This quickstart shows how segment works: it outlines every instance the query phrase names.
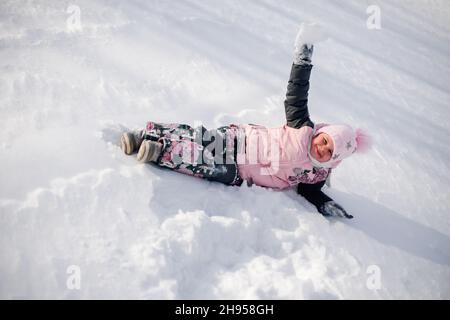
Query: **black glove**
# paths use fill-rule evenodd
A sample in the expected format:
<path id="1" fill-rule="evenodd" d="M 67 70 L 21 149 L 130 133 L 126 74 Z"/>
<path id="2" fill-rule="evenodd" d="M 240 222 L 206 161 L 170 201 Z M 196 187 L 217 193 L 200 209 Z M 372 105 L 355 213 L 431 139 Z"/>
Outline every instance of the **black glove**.
<path id="1" fill-rule="evenodd" d="M 347 214 L 347 213 L 344 208 L 335 202 L 333 201 L 327 201 L 318 208 L 318 210 L 321 214 L 325 216 L 344 217 L 350 219 L 354 218 L 352 217 L 354 216 Z"/>

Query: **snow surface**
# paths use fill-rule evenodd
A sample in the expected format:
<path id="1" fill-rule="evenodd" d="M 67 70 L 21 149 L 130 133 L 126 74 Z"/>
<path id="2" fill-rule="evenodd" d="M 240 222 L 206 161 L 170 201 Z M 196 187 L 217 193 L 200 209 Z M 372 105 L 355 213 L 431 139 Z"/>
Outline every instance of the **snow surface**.
<path id="1" fill-rule="evenodd" d="M 288 1 L 268 0 L 86 1 L 0 1 L 0 299 L 41 298 L 235 299 L 450 298 L 450 245 L 449 134 L 450 108 L 450 5 L 448 1 Z M 348 123 L 368 129 L 377 143 L 371 153 L 347 160 L 333 173 L 332 188 L 324 190 L 356 217 L 352 220 L 326 219 L 292 189 L 283 192 L 257 187 L 227 187 L 136 162 L 134 158 L 123 155 L 116 142 L 123 127 L 142 127 L 147 120 L 202 124 L 210 128 L 231 123 L 257 123 L 275 127 L 284 123 L 283 102 L 292 59 L 293 42 L 302 21 L 316 21 L 326 26 L 331 38 L 315 47 L 310 96 L 310 113 L 315 122 Z M 381 8 L 381 30 L 368 30 L 366 8 L 374 2 Z M 67 24 L 69 5 L 80 6 L 82 30 L 72 33 Z M 72 264 L 81 268 L 81 290 L 71 290 L 66 284 Z M 379 271 L 380 289 L 370 286 L 373 267 Z"/>

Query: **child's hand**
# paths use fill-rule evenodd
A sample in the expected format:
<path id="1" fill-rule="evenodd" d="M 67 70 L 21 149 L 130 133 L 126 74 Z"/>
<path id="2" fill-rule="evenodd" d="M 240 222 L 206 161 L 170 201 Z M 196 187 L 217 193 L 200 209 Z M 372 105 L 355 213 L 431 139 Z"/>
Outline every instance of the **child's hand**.
<path id="1" fill-rule="evenodd" d="M 353 216 L 348 214 L 342 206 L 333 201 L 328 201 L 323 204 L 318 210 L 322 215 L 327 216 L 344 217 L 350 219 L 354 218 L 353 217 Z"/>

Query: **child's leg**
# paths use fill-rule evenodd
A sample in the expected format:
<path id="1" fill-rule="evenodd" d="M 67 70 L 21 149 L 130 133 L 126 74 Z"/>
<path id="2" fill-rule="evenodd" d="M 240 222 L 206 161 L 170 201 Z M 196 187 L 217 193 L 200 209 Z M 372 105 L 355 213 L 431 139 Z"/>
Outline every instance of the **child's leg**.
<path id="1" fill-rule="evenodd" d="M 178 172 L 230 185 L 239 185 L 243 182 L 239 175 L 237 166 L 234 155 L 234 138 L 229 138 L 228 131 L 230 127 L 223 127 L 213 130 L 207 130 L 202 126 L 194 128 L 187 125 L 175 124 L 165 124 L 147 123 L 146 139 L 155 139 L 163 144 L 161 156 L 156 163 L 161 166 L 166 167 Z"/>
<path id="2" fill-rule="evenodd" d="M 191 127 L 189 125 L 172 123 L 170 124 L 151 122 L 151 121 L 147 123 L 145 128 L 141 130 L 135 130 L 123 133 L 120 140 L 121 148 L 125 154 L 130 155 L 141 149 L 142 142 L 146 140 L 157 141 L 164 137 L 173 140 L 178 140 L 184 138 L 193 139 L 197 136 L 202 137 L 202 132 L 206 130 L 202 127 L 196 128 L 200 131 L 197 132 Z M 138 153 L 140 160 L 139 161 L 147 162 L 146 159 L 150 159 L 153 157 L 142 157 L 143 153 Z M 157 150 L 153 144 L 147 144 L 147 151 L 153 149 Z"/>
<path id="3" fill-rule="evenodd" d="M 165 137 L 170 139 L 177 140 L 183 138 L 191 139 L 195 140 L 197 136 L 201 137 L 203 133 L 206 129 L 203 127 L 193 128 L 187 124 L 169 123 L 160 123 L 149 121 L 144 129 L 143 138 L 149 140 L 157 141 L 161 138 Z"/>

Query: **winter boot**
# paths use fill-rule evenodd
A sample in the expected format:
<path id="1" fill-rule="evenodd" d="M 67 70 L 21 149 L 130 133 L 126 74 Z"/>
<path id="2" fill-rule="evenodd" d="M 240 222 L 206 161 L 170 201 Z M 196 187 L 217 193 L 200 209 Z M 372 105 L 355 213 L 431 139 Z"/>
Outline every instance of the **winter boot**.
<path id="1" fill-rule="evenodd" d="M 151 161 L 156 162 L 158 159 L 161 153 L 163 145 L 162 143 L 155 141 L 148 140 L 144 140 L 141 144 L 137 155 L 137 160 L 142 163 L 151 162 Z"/>
<path id="2" fill-rule="evenodd" d="M 127 132 L 123 133 L 121 139 L 121 148 L 125 154 L 130 155 L 138 150 L 142 144 L 143 138 L 142 139 L 143 131 L 141 130 L 137 131 L 135 131 Z"/>

